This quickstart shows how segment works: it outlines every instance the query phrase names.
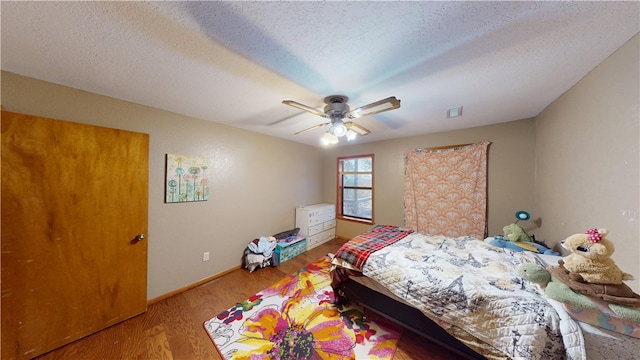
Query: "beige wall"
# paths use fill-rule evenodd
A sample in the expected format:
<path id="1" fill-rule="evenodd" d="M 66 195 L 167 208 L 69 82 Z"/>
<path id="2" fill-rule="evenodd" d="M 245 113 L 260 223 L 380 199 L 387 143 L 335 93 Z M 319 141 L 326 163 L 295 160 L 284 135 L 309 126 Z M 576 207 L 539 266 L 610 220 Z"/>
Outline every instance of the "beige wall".
<path id="1" fill-rule="evenodd" d="M 515 212 L 519 210 L 533 211 L 534 202 L 534 176 L 535 124 L 532 118 L 500 124 L 447 132 L 334 148 L 327 151 L 324 163 L 324 201 L 336 203 L 336 157 L 373 153 L 375 162 L 374 205 L 374 219 L 377 224 L 404 225 L 403 214 L 404 179 L 404 153 L 411 149 L 449 145 L 472 143 L 487 140 L 491 142 L 488 155 L 488 213 L 489 235 L 502 234 L 502 227 L 515 221 Z M 338 221 L 337 232 L 339 236 L 351 238 L 369 226 L 346 221 Z M 535 235 L 534 222 L 524 223 Z"/>
<path id="2" fill-rule="evenodd" d="M 293 228 L 295 224 L 295 207 L 300 204 L 321 202 L 322 198 L 322 165 L 323 153 L 321 149 L 204 121 L 3 72 L 2 77 L 2 105 L 4 110 L 146 133 L 150 133 L 149 205 L 148 298 L 153 299 L 239 265 L 244 248 L 254 238 Z M 164 162 L 167 153 L 207 157 L 214 159 L 210 178 L 210 199 L 206 202 L 175 204 L 164 204 Z M 210 261 L 202 262 L 202 255 L 207 250 L 211 255 Z"/>
<path id="3" fill-rule="evenodd" d="M 637 280 L 626 283 L 640 293 L 640 268 L 639 197 L 640 179 L 639 175 L 640 115 L 640 61 L 639 36 L 637 35 L 540 114 L 536 120 L 536 211 L 544 220 L 540 233 L 545 240 L 558 241 L 570 235 L 595 227 L 609 228 L 609 238 L 617 245 L 613 258 L 621 269 L 633 274 Z"/>

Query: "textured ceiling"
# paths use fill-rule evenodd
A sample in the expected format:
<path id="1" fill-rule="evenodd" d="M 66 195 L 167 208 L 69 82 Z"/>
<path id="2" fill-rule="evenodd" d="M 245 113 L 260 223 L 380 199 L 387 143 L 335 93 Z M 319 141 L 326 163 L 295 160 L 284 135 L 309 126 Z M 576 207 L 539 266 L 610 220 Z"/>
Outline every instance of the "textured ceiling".
<path id="1" fill-rule="evenodd" d="M 320 129 L 293 136 L 295 132 L 326 121 L 320 117 L 280 103 L 287 98 L 322 110 L 325 96 L 339 94 L 348 96 L 352 109 L 393 95 L 402 101 L 402 108 L 356 120 L 373 132 L 354 141 L 359 143 L 491 124 L 533 117 L 640 31 L 640 2 L 270 2 L 1 2 L 1 70 L 124 100 L 316 146 L 324 130 Z M 463 117 L 447 119 L 446 110 L 463 105 Z"/>

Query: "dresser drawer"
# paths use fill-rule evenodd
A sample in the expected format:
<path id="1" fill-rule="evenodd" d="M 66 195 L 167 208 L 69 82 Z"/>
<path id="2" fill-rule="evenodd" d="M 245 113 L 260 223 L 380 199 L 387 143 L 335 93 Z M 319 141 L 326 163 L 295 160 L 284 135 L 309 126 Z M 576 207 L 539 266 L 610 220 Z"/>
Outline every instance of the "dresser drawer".
<path id="1" fill-rule="evenodd" d="M 327 240 L 328 234 L 324 232 L 322 232 L 308 238 L 307 244 L 308 248 L 309 249 L 317 246 L 323 243 Z"/>
<path id="2" fill-rule="evenodd" d="M 323 230 L 328 230 L 336 227 L 336 219 L 333 219 L 323 223 Z"/>
<path id="3" fill-rule="evenodd" d="M 333 219 L 335 219 L 335 213 L 333 212 L 326 212 L 324 213 L 319 215 L 319 217 L 323 223 L 329 221 L 330 221 Z"/>
<path id="4" fill-rule="evenodd" d="M 330 229 L 309 237 L 307 240 L 307 248 L 310 249 L 319 245 L 335 238 L 335 228 Z"/>
<path id="5" fill-rule="evenodd" d="M 316 211 L 311 211 L 308 213 L 308 217 L 307 224 L 310 226 L 320 224 L 323 222 L 323 217 Z"/>
<path id="6" fill-rule="evenodd" d="M 321 233 L 324 234 L 323 241 L 324 242 L 334 239 L 336 234 L 336 229 L 334 228 L 332 228 Z"/>
<path id="7" fill-rule="evenodd" d="M 323 224 L 316 224 L 318 225 L 309 226 L 308 231 L 308 236 L 312 236 L 321 232 L 324 231 L 324 227 Z"/>

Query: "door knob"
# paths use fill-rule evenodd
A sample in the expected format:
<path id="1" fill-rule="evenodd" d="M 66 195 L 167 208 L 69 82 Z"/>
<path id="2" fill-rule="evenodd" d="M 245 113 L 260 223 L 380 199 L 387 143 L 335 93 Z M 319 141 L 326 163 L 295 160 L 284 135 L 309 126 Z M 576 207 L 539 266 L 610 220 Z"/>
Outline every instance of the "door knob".
<path id="1" fill-rule="evenodd" d="M 144 234 L 139 234 L 135 236 L 135 238 L 130 241 L 131 244 L 135 244 L 140 241 L 144 240 L 145 237 Z"/>

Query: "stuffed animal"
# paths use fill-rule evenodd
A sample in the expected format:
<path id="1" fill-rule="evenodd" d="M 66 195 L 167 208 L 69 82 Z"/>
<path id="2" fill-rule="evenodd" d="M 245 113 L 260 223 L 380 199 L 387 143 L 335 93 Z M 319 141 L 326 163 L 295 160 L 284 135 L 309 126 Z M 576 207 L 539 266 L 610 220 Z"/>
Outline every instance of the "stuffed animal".
<path id="1" fill-rule="evenodd" d="M 588 283 L 574 280 L 569 272 L 564 266 L 563 260 L 558 260 L 558 266 L 551 266 L 546 269 L 556 279 L 565 284 L 574 291 L 581 293 L 588 296 L 598 298 L 611 303 L 633 306 L 640 306 L 640 295 L 636 294 L 630 287 L 623 283 L 619 284 L 602 284 Z"/>
<path id="2" fill-rule="evenodd" d="M 519 252 L 525 250 L 542 254 L 559 255 L 560 254 L 548 248 L 542 243 L 538 242 L 524 230 L 521 226 L 516 223 L 512 223 L 503 227 L 503 236 L 497 236 L 489 243 L 498 247 L 507 248 Z"/>
<path id="3" fill-rule="evenodd" d="M 524 263 L 517 270 L 519 275 L 524 279 L 540 285 L 544 289 L 546 296 L 562 303 L 571 316 L 578 320 L 636 337 L 640 337 L 640 297 L 635 299 L 637 304 L 623 305 L 605 301 L 599 298 L 586 295 L 575 291 L 562 281 L 554 276 L 556 267 L 550 267 L 544 268 L 534 263 Z"/>
<path id="4" fill-rule="evenodd" d="M 561 246 L 572 252 L 563 258 L 564 268 L 569 271 L 571 278 L 576 281 L 597 284 L 622 284 L 622 280 L 633 280 L 633 276 L 620 270 L 611 258 L 615 249 L 613 243 L 605 237 L 609 232 L 605 229 L 589 229 L 585 233 L 572 235 L 561 242 Z"/>
<path id="5" fill-rule="evenodd" d="M 521 252 L 526 250 L 535 252 L 543 254 L 560 256 L 561 254 L 548 248 L 545 246 L 535 242 L 527 243 L 528 247 L 518 246 L 524 244 L 523 242 L 518 242 L 508 241 L 503 238 L 495 237 L 489 241 L 489 244 L 501 248 L 506 248 L 517 252 Z"/>
<path id="6" fill-rule="evenodd" d="M 519 225 L 515 223 L 513 223 L 503 227 L 503 234 L 505 239 L 510 241 L 517 242 L 533 242 L 533 240 L 529 234 Z"/>
<path id="7" fill-rule="evenodd" d="M 517 270 L 518 274 L 523 278 L 531 282 L 541 285 L 544 289 L 547 296 L 552 299 L 577 307 L 587 309 L 594 309 L 597 307 L 583 294 L 575 292 L 567 285 L 553 277 L 551 275 L 546 269 L 533 263 L 523 263 Z"/>

